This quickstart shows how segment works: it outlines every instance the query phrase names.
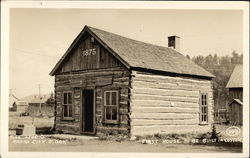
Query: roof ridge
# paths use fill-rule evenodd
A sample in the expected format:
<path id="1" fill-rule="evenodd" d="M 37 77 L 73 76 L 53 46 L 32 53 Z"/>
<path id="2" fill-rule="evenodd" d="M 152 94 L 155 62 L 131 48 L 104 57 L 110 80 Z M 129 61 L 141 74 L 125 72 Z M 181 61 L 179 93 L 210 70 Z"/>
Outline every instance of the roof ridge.
<path id="1" fill-rule="evenodd" d="M 94 29 L 105 32 L 111 34 L 122 37 L 123 38 L 127 38 L 125 39 L 136 41 L 137 42 L 146 44 L 158 47 L 166 48 L 172 50 L 173 50 L 179 53 L 179 52 L 174 49 L 171 48 L 166 46 L 162 46 L 160 45 L 154 44 L 147 42 L 142 41 L 130 38 L 131 37 L 128 37 L 114 33 L 100 29 L 90 26 L 85 25 L 87 26 L 87 27 L 91 29 L 91 28 Z"/>

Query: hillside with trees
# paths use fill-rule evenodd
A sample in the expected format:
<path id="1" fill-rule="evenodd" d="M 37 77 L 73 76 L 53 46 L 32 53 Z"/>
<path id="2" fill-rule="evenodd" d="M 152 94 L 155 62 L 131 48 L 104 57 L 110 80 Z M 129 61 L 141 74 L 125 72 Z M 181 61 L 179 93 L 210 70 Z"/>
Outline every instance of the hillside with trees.
<path id="1" fill-rule="evenodd" d="M 193 61 L 204 68 L 215 76 L 213 84 L 214 88 L 214 97 L 215 109 L 213 110 L 217 111 L 217 109 L 227 109 L 228 101 L 229 98 L 228 89 L 225 88 L 227 83 L 234 68 L 236 64 L 243 64 L 243 54 L 238 54 L 237 52 L 233 51 L 231 55 L 232 56 L 218 56 L 217 54 L 205 56 L 193 56 L 191 60 Z M 187 58 L 189 58 L 190 60 L 190 58 L 187 54 Z"/>

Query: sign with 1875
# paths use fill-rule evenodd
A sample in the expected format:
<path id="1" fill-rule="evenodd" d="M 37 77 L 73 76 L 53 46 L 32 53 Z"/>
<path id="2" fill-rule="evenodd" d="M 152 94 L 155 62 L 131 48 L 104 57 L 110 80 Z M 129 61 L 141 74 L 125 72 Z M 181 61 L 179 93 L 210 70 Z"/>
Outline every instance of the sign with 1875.
<path id="1" fill-rule="evenodd" d="M 97 54 L 96 53 L 96 49 L 94 48 L 90 49 L 88 49 L 83 51 L 82 54 L 84 56 L 89 56 Z"/>

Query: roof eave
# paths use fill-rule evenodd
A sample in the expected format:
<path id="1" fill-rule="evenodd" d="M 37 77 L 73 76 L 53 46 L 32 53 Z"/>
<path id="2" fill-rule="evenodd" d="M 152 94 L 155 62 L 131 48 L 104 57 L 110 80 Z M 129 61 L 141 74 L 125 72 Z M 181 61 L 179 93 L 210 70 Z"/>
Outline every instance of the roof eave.
<path id="1" fill-rule="evenodd" d="M 180 73 L 166 71 L 151 69 L 149 69 L 141 67 L 131 67 L 131 70 L 140 71 L 149 71 L 149 72 L 151 71 L 152 73 L 156 72 L 161 73 L 168 74 L 176 76 L 176 75 L 185 76 L 200 78 L 204 78 L 211 79 L 215 77 L 215 76 L 211 74 L 210 76 L 208 75 L 198 75 L 194 74 Z"/>
<path id="2" fill-rule="evenodd" d="M 54 76 L 56 72 L 60 66 L 63 61 L 69 53 L 73 48 L 75 45 L 79 40 L 82 35 L 85 31 L 87 27 L 87 24 L 83 29 L 74 40 L 71 44 L 69 48 L 67 50 L 65 54 L 64 52 L 64 54 L 60 59 L 52 70 L 49 74 L 52 76 Z"/>
<path id="3" fill-rule="evenodd" d="M 243 88 L 243 86 L 226 86 L 225 88 L 229 89 L 232 88 Z"/>

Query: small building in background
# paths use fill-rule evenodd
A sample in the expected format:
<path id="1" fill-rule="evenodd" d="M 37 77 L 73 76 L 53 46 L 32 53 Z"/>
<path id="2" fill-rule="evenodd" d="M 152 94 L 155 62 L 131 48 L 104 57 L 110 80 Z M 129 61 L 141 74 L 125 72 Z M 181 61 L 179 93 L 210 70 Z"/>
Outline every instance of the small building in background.
<path id="1" fill-rule="evenodd" d="M 17 112 L 21 113 L 26 111 L 28 106 L 28 103 L 24 101 L 22 101 L 15 96 L 14 94 L 10 94 L 9 97 L 9 111 L 16 112 Z"/>
<path id="2" fill-rule="evenodd" d="M 243 66 L 241 65 L 236 65 L 234 69 L 226 86 L 229 90 L 229 123 L 235 125 L 242 125 L 243 113 L 242 109 L 243 105 Z"/>
<path id="3" fill-rule="evenodd" d="M 30 116 L 47 116 L 52 117 L 54 114 L 54 106 L 53 104 L 49 104 L 47 103 L 48 101 L 51 97 L 51 95 L 49 94 L 45 95 L 38 96 L 40 95 L 34 95 L 32 100 L 30 100 L 28 104 L 28 108 L 27 111 Z"/>

